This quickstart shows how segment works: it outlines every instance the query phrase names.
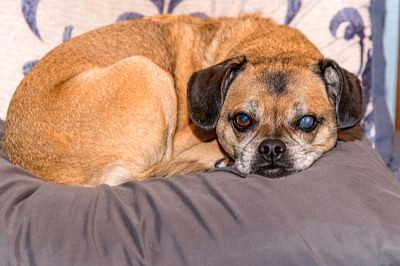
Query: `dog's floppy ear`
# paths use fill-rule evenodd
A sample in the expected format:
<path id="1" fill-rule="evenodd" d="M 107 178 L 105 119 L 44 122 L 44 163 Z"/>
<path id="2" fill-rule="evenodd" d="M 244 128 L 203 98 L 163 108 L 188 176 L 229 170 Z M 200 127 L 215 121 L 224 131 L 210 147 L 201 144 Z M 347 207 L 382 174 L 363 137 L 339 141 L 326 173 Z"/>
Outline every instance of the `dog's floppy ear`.
<path id="1" fill-rule="evenodd" d="M 215 128 L 219 118 L 219 115 L 229 87 L 238 74 L 243 70 L 247 60 L 245 56 L 239 56 L 227 60 L 223 62 L 205 69 L 196 72 L 190 77 L 187 88 L 187 101 L 190 117 L 195 124 L 202 129 L 209 130 Z"/>
<path id="2" fill-rule="evenodd" d="M 326 86 L 329 99 L 336 107 L 337 125 L 338 129 L 348 129 L 353 127 L 361 120 L 363 113 L 363 90 L 359 79 L 353 74 L 342 68 L 334 61 L 330 59 L 319 60 L 317 65 Z"/>

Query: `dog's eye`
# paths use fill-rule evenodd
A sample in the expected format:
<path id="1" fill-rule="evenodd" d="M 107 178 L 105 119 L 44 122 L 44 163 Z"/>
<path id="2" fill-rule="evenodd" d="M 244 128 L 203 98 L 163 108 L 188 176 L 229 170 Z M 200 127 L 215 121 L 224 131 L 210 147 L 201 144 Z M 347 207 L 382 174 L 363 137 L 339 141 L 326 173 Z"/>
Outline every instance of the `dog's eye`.
<path id="1" fill-rule="evenodd" d="M 251 119 L 248 115 L 243 113 L 238 113 L 240 114 L 236 114 L 233 120 L 235 127 L 240 130 L 243 130 L 247 128 L 252 124 Z"/>
<path id="2" fill-rule="evenodd" d="M 298 126 L 302 129 L 306 131 L 310 131 L 314 129 L 317 123 L 316 122 L 316 118 L 314 116 L 308 115 L 301 118 L 298 123 Z"/>

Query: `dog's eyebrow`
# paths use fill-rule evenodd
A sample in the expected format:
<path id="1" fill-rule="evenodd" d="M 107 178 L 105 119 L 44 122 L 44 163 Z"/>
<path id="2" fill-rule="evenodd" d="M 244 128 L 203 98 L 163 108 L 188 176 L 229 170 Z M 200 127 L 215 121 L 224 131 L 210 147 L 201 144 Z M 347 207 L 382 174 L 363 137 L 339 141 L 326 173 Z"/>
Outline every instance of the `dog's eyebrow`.
<path id="1" fill-rule="evenodd" d="M 255 118 L 259 115 L 257 113 L 258 103 L 255 101 L 249 101 L 240 106 L 240 110 L 239 108 L 238 111 L 247 113 L 249 115 L 254 118 Z"/>
<path id="2" fill-rule="evenodd" d="M 266 82 L 269 88 L 271 88 L 271 92 L 272 92 L 277 95 L 284 93 L 289 81 L 287 73 L 281 73 L 283 72 L 279 73 L 267 73 L 266 76 Z"/>
<path id="3" fill-rule="evenodd" d="M 296 110 L 297 115 L 298 114 L 302 114 L 306 112 L 305 109 L 304 104 L 300 103 L 294 103 L 293 105 L 293 109 Z"/>
<path id="4" fill-rule="evenodd" d="M 258 102 L 256 101 L 251 101 L 246 103 L 244 104 L 246 105 L 244 105 L 247 110 L 254 112 L 256 112 L 256 111 L 258 107 Z"/>
<path id="5" fill-rule="evenodd" d="M 288 118 L 288 121 L 295 121 L 299 120 L 302 117 L 307 114 L 307 108 L 303 103 L 297 102 L 293 104 L 292 111 Z"/>
<path id="6" fill-rule="evenodd" d="M 293 109 L 295 110 L 296 114 L 297 117 L 298 115 L 298 119 L 299 118 L 305 115 L 309 112 L 307 105 L 303 103 L 298 103 L 300 102 L 293 104 Z"/>

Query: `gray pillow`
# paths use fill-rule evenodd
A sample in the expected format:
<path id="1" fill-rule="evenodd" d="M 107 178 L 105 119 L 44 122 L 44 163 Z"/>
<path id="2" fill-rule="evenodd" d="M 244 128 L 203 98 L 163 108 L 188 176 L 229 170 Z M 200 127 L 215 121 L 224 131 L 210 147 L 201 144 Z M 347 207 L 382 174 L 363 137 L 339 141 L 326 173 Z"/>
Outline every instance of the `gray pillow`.
<path id="1" fill-rule="evenodd" d="M 94 188 L 72 187 L 42 182 L 22 169 L 11 164 L 4 153 L 0 152 L 0 265 L 18 265 L 22 264 L 41 265 L 387 265 L 400 264 L 400 184 L 386 166 L 376 151 L 363 141 L 339 142 L 336 148 L 322 157 L 308 170 L 280 179 L 274 180 L 251 174 L 245 178 L 228 168 L 214 170 L 204 174 L 193 174 L 168 178 L 155 178 L 141 182 L 131 181 L 116 187 L 104 185 Z"/>

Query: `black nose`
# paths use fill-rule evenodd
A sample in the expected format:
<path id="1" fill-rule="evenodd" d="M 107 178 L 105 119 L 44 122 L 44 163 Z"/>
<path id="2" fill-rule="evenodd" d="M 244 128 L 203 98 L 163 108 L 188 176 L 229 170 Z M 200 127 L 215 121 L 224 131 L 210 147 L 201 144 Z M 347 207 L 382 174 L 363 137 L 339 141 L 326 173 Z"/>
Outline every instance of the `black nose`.
<path id="1" fill-rule="evenodd" d="M 286 146 L 281 140 L 277 139 L 267 139 L 263 141 L 262 141 L 258 149 L 260 153 L 267 162 L 273 163 L 279 160 L 285 152 L 286 150 Z"/>

